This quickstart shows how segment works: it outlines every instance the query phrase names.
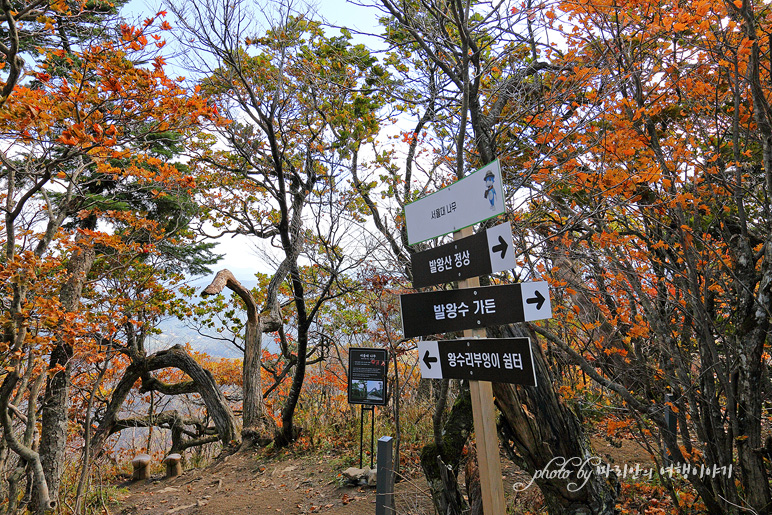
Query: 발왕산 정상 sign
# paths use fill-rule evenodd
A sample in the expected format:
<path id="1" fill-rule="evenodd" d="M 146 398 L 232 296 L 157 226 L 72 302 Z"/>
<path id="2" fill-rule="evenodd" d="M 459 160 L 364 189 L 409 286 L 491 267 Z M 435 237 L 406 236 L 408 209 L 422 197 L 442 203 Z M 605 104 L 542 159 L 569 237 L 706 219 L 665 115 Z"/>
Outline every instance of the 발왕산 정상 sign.
<path id="1" fill-rule="evenodd" d="M 419 288 L 508 270 L 516 267 L 510 223 L 506 222 L 490 228 L 485 231 L 425 251 L 411 254 L 411 262 L 414 288 Z"/>

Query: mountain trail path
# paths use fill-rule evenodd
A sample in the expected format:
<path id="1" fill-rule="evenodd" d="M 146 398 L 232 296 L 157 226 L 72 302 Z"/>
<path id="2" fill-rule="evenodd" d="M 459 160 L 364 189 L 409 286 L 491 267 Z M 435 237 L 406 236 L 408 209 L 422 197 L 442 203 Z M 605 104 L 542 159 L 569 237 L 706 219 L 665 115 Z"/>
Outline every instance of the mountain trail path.
<path id="1" fill-rule="evenodd" d="M 348 467 L 346 457 L 335 454 L 320 454 L 268 456 L 260 451 L 246 450 L 217 460 L 206 468 L 185 470 L 181 476 L 167 479 L 161 473 L 146 480 L 130 481 L 121 485 L 123 494 L 110 508 L 110 513 L 121 515 L 145 515 L 302 514 L 320 513 L 341 514 L 375 513 L 376 487 L 349 485 L 340 474 Z M 395 499 L 402 513 L 431 514 L 431 501 L 425 481 L 420 477 L 399 482 L 396 487 Z M 370 465 L 368 460 L 362 465 Z"/>
<path id="2" fill-rule="evenodd" d="M 299 454 L 296 450 L 270 453 L 264 450 L 246 450 L 217 460 L 207 467 L 186 469 L 179 477 L 166 479 L 161 472 L 147 480 L 129 481 L 120 485 L 122 494 L 105 512 L 114 515 L 237 515 L 305 514 L 320 513 L 350 515 L 375 513 L 376 487 L 349 485 L 340 474 L 355 460 L 357 451 L 349 449 L 336 452 Z M 395 484 L 396 513 L 402 515 L 430 515 L 434 514 L 427 483 L 419 471 Z M 514 492 L 513 483 L 527 484 L 532 479 L 502 455 L 502 470 L 507 504 L 517 512 L 522 512 L 522 508 L 536 509 L 544 502 L 539 489 L 534 486 L 520 492 Z M 619 464 L 637 462 L 650 463 L 638 445 L 628 440 L 613 447 L 601 439 L 593 438 L 596 454 Z M 464 492 L 463 476 L 459 481 Z M 369 465 L 369 457 L 365 457 L 365 465 Z"/>

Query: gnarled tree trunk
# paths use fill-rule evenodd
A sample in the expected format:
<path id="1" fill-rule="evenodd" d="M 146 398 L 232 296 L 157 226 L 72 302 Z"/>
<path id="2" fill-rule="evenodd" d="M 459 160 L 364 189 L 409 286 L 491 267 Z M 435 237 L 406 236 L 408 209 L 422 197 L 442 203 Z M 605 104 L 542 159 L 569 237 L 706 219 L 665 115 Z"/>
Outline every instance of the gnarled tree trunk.
<path id="1" fill-rule="evenodd" d="M 533 475 L 538 471 L 559 470 L 563 467 L 567 474 L 558 474 L 534 480 L 543 494 L 550 514 L 614 515 L 619 486 L 616 476 L 597 475 L 596 468 L 601 459 L 592 454 L 589 440 L 575 414 L 562 403 L 554 391 L 552 378 L 541 349 L 536 340 L 532 337 L 532 346 L 538 386 L 534 387 L 518 386 L 502 383 L 494 383 L 493 387 L 496 403 L 502 414 L 501 426 L 505 439 L 511 441 L 515 452 L 520 457 L 518 465 Z M 506 326 L 503 337 L 533 336 L 526 335 L 516 326 Z"/>
<path id="2" fill-rule="evenodd" d="M 245 305 L 247 313 L 247 320 L 245 327 L 244 358 L 242 368 L 243 414 L 242 438 L 245 445 L 260 442 L 270 442 L 275 431 L 275 425 L 272 418 L 264 413 L 263 396 L 261 382 L 261 341 L 263 333 L 277 330 L 281 323 L 278 307 L 276 303 L 270 313 L 260 314 L 257 305 L 250 291 L 237 280 L 228 269 L 219 271 L 212 283 L 204 289 L 201 295 L 204 297 L 219 294 L 226 287 L 232 290 L 241 298 Z"/>
<path id="3" fill-rule="evenodd" d="M 185 385 L 184 391 L 195 391 L 200 394 L 212 419 L 225 452 L 230 452 L 239 446 L 241 442 L 237 429 L 234 415 L 210 372 L 195 361 L 181 345 L 176 345 L 171 348 L 141 359 L 137 359 L 127 369 L 114 391 L 104 416 L 94 434 L 92 442 L 91 455 L 96 455 L 102 448 L 106 440 L 121 422 L 118 418 L 119 411 L 134 384 L 140 379 L 146 382 L 150 372 L 164 368 L 178 368 L 192 378 L 192 385 Z M 149 388 L 158 389 L 160 385 L 154 382 Z"/>
<path id="4" fill-rule="evenodd" d="M 27 426 L 23 441 L 19 441 L 15 435 L 8 407 L 10 398 L 14 388 L 18 385 L 20 379 L 17 370 L 7 372 L 0 389 L 0 406 L 5 406 L 0 411 L 0 425 L 3 430 L 3 435 L 8 447 L 14 451 L 19 457 L 19 467 L 25 464 L 31 468 L 34 486 L 33 493 L 33 503 L 31 507 L 33 512 L 42 513 L 55 509 L 57 505 L 56 498 L 50 494 L 43 467 L 40 453 L 35 451 L 32 444 L 35 413 L 33 400 L 30 405 L 33 408 L 28 411 Z M 36 395 L 41 383 L 37 381 L 37 386 L 30 391 L 31 395 Z M 19 476 L 24 473 L 20 471 Z M 14 480 L 9 478 L 9 482 Z"/>

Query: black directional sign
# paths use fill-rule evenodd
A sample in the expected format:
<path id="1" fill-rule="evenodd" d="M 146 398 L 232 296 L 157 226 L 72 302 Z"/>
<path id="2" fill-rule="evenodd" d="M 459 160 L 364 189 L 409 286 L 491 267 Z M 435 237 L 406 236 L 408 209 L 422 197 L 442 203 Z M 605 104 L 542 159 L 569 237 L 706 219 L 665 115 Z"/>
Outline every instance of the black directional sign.
<path id="1" fill-rule="evenodd" d="M 511 224 L 507 222 L 471 236 L 415 254 L 411 256 L 414 288 L 419 288 L 493 273 L 515 268 L 516 264 L 512 247 Z"/>
<path id="2" fill-rule="evenodd" d="M 386 382 L 388 365 L 387 350 L 380 348 L 349 348 L 349 357 L 348 400 L 351 404 L 386 405 Z"/>
<path id="3" fill-rule="evenodd" d="M 447 378 L 499 382 L 536 386 L 536 378 L 532 352 L 529 338 L 510 338 L 508 339 L 467 339 L 436 341 L 421 341 L 418 346 L 422 378 Z"/>
<path id="4" fill-rule="evenodd" d="M 528 282 L 513 284 L 400 295 L 403 330 L 405 338 L 469 329 L 551 318 L 552 314 L 549 293 L 548 282 Z"/>

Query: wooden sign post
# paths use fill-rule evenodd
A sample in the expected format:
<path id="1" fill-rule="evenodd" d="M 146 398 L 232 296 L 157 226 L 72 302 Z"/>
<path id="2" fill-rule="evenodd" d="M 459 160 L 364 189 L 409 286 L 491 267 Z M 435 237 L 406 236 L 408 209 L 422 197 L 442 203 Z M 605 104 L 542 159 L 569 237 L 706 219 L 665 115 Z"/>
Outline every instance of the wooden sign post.
<path id="1" fill-rule="evenodd" d="M 491 382 L 469 381 L 476 441 L 484 514 L 489 515 L 506 514 L 506 507 L 501 469 L 497 430 L 495 420 L 495 409 Z M 468 329 L 464 331 L 464 338 L 486 338 L 486 329 Z M 474 288 L 480 286 L 479 277 L 473 277 L 459 282 L 459 288 Z M 471 235 L 474 231 L 470 226 L 455 233 L 453 238 L 457 240 Z"/>
<path id="2" fill-rule="evenodd" d="M 453 232 L 454 242 L 415 255 L 413 260 L 415 288 L 457 280 L 459 289 L 400 295 L 401 314 L 404 336 L 409 337 L 464 330 L 464 344 L 472 349 L 469 367 L 473 367 L 477 354 L 482 361 L 487 326 L 550 318 L 549 285 L 545 282 L 480 287 L 479 275 L 514 267 L 514 250 L 506 252 L 512 242 L 510 224 L 504 224 L 494 227 L 473 238 L 472 225 L 505 213 L 505 206 L 500 192 L 501 173 L 498 161 L 494 161 L 477 171 L 438 191 L 405 206 L 408 243 L 411 245 Z M 504 515 L 506 511 L 491 381 L 469 380 L 484 515 Z M 431 371 L 431 364 L 447 361 L 438 349 L 433 355 L 426 353 L 426 366 Z M 536 382 L 532 371 L 530 382 Z M 437 368 L 430 377 L 436 377 Z"/>

